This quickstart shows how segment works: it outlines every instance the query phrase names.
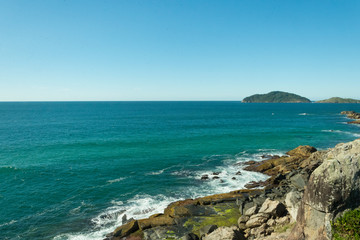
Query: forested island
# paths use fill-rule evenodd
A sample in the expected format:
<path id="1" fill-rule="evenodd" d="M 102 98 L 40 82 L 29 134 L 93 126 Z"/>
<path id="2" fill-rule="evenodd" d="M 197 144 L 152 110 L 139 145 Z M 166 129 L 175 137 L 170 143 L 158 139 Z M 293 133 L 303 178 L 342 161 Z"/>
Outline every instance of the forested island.
<path id="1" fill-rule="evenodd" d="M 266 94 L 257 94 L 244 98 L 242 102 L 245 103 L 310 103 L 311 101 L 307 98 L 291 93 L 279 91 L 273 91 Z"/>
<path id="2" fill-rule="evenodd" d="M 360 103 L 360 100 L 359 100 L 348 98 L 333 97 L 328 99 L 317 101 L 315 102 L 317 103 Z"/>

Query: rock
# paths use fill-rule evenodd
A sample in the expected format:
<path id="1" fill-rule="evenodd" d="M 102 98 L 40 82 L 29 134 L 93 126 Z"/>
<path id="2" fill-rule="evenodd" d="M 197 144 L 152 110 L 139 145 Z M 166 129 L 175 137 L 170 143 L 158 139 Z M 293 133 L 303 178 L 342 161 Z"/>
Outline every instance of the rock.
<path id="1" fill-rule="evenodd" d="M 211 179 L 219 179 L 221 177 L 217 176 L 215 176 Z"/>
<path id="2" fill-rule="evenodd" d="M 307 178 L 302 175 L 303 174 L 297 174 L 293 176 L 290 179 L 291 184 L 297 188 L 301 190 L 306 186 L 307 182 Z"/>
<path id="3" fill-rule="evenodd" d="M 200 238 L 203 239 L 203 237 L 209 234 L 218 228 L 217 225 L 208 225 L 203 227 L 199 230 L 200 234 Z"/>
<path id="4" fill-rule="evenodd" d="M 199 238 L 196 234 L 192 233 L 189 233 L 187 234 L 180 239 L 182 240 L 199 240 Z"/>
<path id="5" fill-rule="evenodd" d="M 238 220 L 238 226 L 240 230 L 244 230 L 248 227 L 246 227 L 246 222 L 248 221 L 250 217 L 248 216 L 242 215 Z"/>
<path id="6" fill-rule="evenodd" d="M 341 114 L 346 115 L 347 115 L 348 118 L 355 119 L 360 119 L 360 113 L 357 113 L 353 111 L 342 111 Z"/>
<path id="7" fill-rule="evenodd" d="M 260 226 L 260 227 L 252 229 L 251 234 L 255 236 L 256 239 L 266 235 L 266 230 L 268 227 L 269 226 L 265 223 Z"/>
<path id="8" fill-rule="evenodd" d="M 270 215 L 265 213 L 257 213 L 259 214 L 252 215 L 248 221 L 247 220 L 246 227 L 251 228 L 257 227 L 262 225 L 263 223 L 267 222 L 267 221 L 270 217 Z"/>
<path id="9" fill-rule="evenodd" d="M 125 224 L 127 221 L 127 216 L 125 213 L 122 218 L 122 224 Z"/>
<path id="10" fill-rule="evenodd" d="M 250 182 L 244 185 L 246 186 L 243 187 L 250 189 L 259 187 L 263 187 L 265 184 L 265 182 L 264 181 L 260 181 L 256 182 L 257 181 L 252 181 Z"/>
<path id="11" fill-rule="evenodd" d="M 236 177 L 232 177 L 232 180 L 236 180 Z"/>
<path id="12" fill-rule="evenodd" d="M 139 229 L 138 222 L 137 220 L 135 220 L 128 222 L 128 223 L 117 228 L 115 230 L 113 233 L 113 236 L 116 237 L 121 238 L 127 236 L 132 233 L 136 232 Z"/>
<path id="13" fill-rule="evenodd" d="M 211 174 L 215 175 L 219 175 L 221 173 L 219 172 L 214 172 Z"/>
<path id="14" fill-rule="evenodd" d="M 312 153 L 317 151 L 317 149 L 311 146 L 305 145 L 307 146 L 300 146 L 286 153 L 290 156 L 296 156 L 309 157 L 311 154 Z"/>
<path id="15" fill-rule="evenodd" d="M 290 216 L 286 216 L 279 218 L 275 219 L 277 225 L 284 225 L 289 223 L 290 221 Z"/>
<path id="16" fill-rule="evenodd" d="M 249 219 L 251 217 L 244 215 L 243 215 L 238 219 L 238 223 L 246 223 Z"/>
<path id="17" fill-rule="evenodd" d="M 287 194 L 286 193 L 285 202 L 287 209 L 291 216 L 293 221 L 296 221 L 298 209 L 299 208 L 302 196 L 302 195 L 300 192 L 296 191 L 292 191 Z"/>
<path id="18" fill-rule="evenodd" d="M 306 188 L 298 211 L 297 222 L 288 239 L 298 240 L 303 239 L 315 240 L 316 239 L 332 239 L 331 228 L 331 222 L 346 209 L 359 207 L 360 203 L 360 141 L 359 139 L 349 143 L 339 144 L 327 153 L 322 164 L 314 170 L 310 177 L 309 182 Z"/>
<path id="19" fill-rule="evenodd" d="M 264 213 L 269 214 L 275 217 L 281 217 L 285 215 L 287 211 L 285 205 L 278 201 L 273 201 L 269 199 L 266 199 L 259 211 L 259 213 Z"/>
<path id="20" fill-rule="evenodd" d="M 248 209 L 245 213 L 245 215 L 250 216 L 257 213 L 257 211 L 258 207 L 256 205 Z"/>
<path id="21" fill-rule="evenodd" d="M 209 178 L 210 177 L 206 174 L 201 176 L 201 180 L 208 180 Z"/>
<path id="22" fill-rule="evenodd" d="M 204 237 L 202 240 L 244 240 L 246 239 L 244 235 L 235 227 L 220 227 Z"/>
<path id="23" fill-rule="evenodd" d="M 252 201 L 253 202 L 246 201 L 248 202 L 243 203 L 243 205 L 239 207 L 239 210 L 241 214 L 245 214 L 246 211 L 254 206 L 254 202 Z"/>
<path id="24" fill-rule="evenodd" d="M 238 175 L 242 175 L 241 171 L 239 171 L 235 174 Z"/>
<path id="25" fill-rule="evenodd" d="M 171 217 L 166 215 L 160 215 L 160 216 L 143 219 L 137 221 L 140 230 L 144 230 L 149 228 L 153 228 L 159 226 L 170 226 L 175 224 L 174 220 L 175 219 Z"/>
<path id="26" fill-rule="evenodd" d="M 267 222 L 267 225 L 272 227 L 276 225 L 276 223 L 275 219 L 271 219 L 273 218 L 269 219 Z"/>

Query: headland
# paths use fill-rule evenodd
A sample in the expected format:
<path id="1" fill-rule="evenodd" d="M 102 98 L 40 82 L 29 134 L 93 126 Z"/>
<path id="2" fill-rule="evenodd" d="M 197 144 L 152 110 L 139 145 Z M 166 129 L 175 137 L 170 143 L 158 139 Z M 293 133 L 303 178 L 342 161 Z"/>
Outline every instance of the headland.
<path id="1" fill-rule="evenodd" d="M 360 207 L 360 138 L 351 142 L 338 144 L 333 148 L 319 151 L 315 148 L 310 146 L 300 146 L 287 152 L 285 156 L 268 155 L 260 162 L 252 161 L 236 163 L 243 166 L 244 170 L 260 172 L 269 176 L 266 181 L 254 182 L 247 184 L 245 189 L 193 199 L 188 199 L 172 203 L 165 209 L 163 213 L 155 214 L 145 219 L 136 220 L 132 219 L 123 219 L 123 225 L 117 228 L 111 233 L 107 235 L 107 240 L 173 239 L 193 240 L 200 239 L 208 240 L 225 239 L 296 239 L 330 239 L 334 236 L 348 236 L 336 225 L 343 216 L 354 211 Z M 353 112 L 341 112 L 351 118 L 359 119 L 360 114 Z M 358 231 L 355 227 L 350 234 Z M 204 176 L 204 182 L 210 178 Z"/>

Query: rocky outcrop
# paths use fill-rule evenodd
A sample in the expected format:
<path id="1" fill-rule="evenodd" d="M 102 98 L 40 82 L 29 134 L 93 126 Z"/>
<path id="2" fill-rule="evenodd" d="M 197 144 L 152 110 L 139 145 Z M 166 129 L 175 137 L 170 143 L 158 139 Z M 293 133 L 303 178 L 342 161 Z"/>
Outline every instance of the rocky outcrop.
<path id="1" fill-rule="evenodd" d="M 265 160 L 258 162 L 253 161 L 245 163 L 245 169 L 264 173 L 270 176 L 267 181 L 251 183 L 257 187 L 264 187 L 260 189 L 245 189 L 193 199 L 189 199 L 172 203 L 164 210 L 164 214 L 156 214 L 146 219 L 133 220 L 118 228 L 112 233 L 108 235 L 107 239 L 117 240 L 122 239 L 182 239 L 186 240 L 205 239 L 261 239 L 265 240 L 278 239 L 331 239 L 330 221 L 341 215 L 344 210 L 360 206 L 360 139 L 349 143 L 341 144 L 330 150 L 318 151 L 314 148 L 309 146 L 300 146 L 288 152 L 286 156 L 266 156 Z"/>
<path id="2" fill-rule="evenodd" d="M 331 222 L 338 216 L 342 214 L 345 209 L 352 209 L 360 206 L 360 139 L 352 142 L 339 144 L 328 152 L 325 156 L 324 162 L 319 167 L 315 169 L 311 175 L 297 214 L 297 224 L 288 239 L 331 239 Z"/>
<path id="3" fill-rule="evenodd" d="M 272 176 L 280 174 L 286 174 L 294 170 L 299 168 L 299 164 L 311 155 L 312 153 L 317 151 L 316 148 L 309 146 L 300 146 L 286 153 L 290 156 L 277 157 L 273 158 L 259 162 L 251 161 L 244 164 L 250 165 L 243 169 L 250 171 L 254 171 L 263 173 Z"/>
<path id="4" fill-rule="evenodd" d="M 352 119 L 356 120 L 354 121 L 348 122 L 348 124 L 360 124 L 360 113 L 357 113 L 353 111 L 342 111 L 341 113 L 342 115 L 346 115 L 348 118 Z"/>

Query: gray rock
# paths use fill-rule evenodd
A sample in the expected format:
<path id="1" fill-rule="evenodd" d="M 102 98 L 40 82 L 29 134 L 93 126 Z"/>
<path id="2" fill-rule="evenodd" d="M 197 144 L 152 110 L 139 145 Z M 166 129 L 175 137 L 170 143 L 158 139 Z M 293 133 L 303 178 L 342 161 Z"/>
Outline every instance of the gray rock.
<path id="1" fill-rule="evenodd" d="M 285 198 L 285 202 L 287 209 L 291 216 L 293 221 L 296 221 L 298 209 L 299 208 L 302 196 L 302 193 L 301 193 L 297 191 L 292 191 L 288 193 Z"/>
<path id="2" fill-rule="evenodd" d="M 246 227 L 246 222 L 248 221 L 250 217 L 248 216 L 242 215 L 238 220 L 238 226 L 240 230 L 244 230 L 248 227 Z"/>
<path id="3" fill-rule="evenodd" d="M 264 213 L 257 213 L 259 214 L 252 215 L 248 221 L 247 220 L 246 227 L 251 228 L 257 227 L 262 225 L 264 223 L 270 218 L 270 214 Z"/>
<path id="4" fill-rule="evenodd" d="M 250 216 L 257 213 L 257 209 L 258 209 L 257 205 L 254 206 L 248 209 L 245 213 L 246 216 Z"/>
<path id="5" fill-rule="evenodd" d="M 238 223 L 246 223 L 249 219 L 251 217 L 244 215 L 243 215 L 238 219 Z"/>
<path id="6" fill-rule="evenodd" d="M 320 239 L 332 239 L 331 228 L 331 221 L 345 210 L 349 208 L 355 208 L 359 206 L 360 192 L 360 139 L 351 142 L 339 144 L 334 148 L 329 150 L 324 156 L 323 163 L 313 171 L 311 175 L 299 208 L 297 218 L 297 222 L 289 238 L 294 240 L 307 239 L 311 240 Z"/>
<path id="7" fill-rule="evenodd" d="M 290 221 L 290 216 L 288 215 L 280 218 L 275 219 L 276 224 L 279 225 L 284 225 L 289 223 Z"/>
<path id="8" fill-rule="evenodd" d="M 297 174 L 293 176 L 290 179 L 291 184 L 300 190 L 304 189 L 305 185 L 306 187 L 307 182 L 307 178 L 301 174 Z"/>
<path id="9" fill-rule="evenodd" d="M 269 214 L 275 217 L 281 217 L 285 215 L 287 211 L 285 205 L 278 201 L 273 201 L 269 199 L 266 199 L 259 211 L 259 213 L 264 213 Z"/>
<path id="10" fill-rule="evenodd" d="M 214 231 L 203 238 L 201 239 L 204 240 L 244 240 L 246 239 L 244 235 L 235 227 L 221 227 L 214 230 Z"/>
<path id="11" fill-rule="evenodd" d="M 251 232 L 251 234 L 255 236 L 256 239 L 262 237 L 266 235 L 266 230 L 268 227 L 269 226 L 265 223 L 260 226 L 260 227 L 252 229 Z"/>

